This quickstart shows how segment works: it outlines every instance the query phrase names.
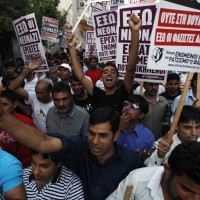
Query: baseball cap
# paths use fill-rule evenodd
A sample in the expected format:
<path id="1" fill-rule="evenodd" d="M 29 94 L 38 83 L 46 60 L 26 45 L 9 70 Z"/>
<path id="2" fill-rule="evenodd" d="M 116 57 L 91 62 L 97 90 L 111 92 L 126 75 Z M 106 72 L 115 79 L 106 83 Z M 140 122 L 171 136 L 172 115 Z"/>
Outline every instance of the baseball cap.
<path id="1" fill-rule="evenodd" d="M 61 67 L 68 69 L 71 73 L 72 71 L 72 70 L 69 64 L 64 63 L 60 65 L 59 64 L 58 69 Z"/>

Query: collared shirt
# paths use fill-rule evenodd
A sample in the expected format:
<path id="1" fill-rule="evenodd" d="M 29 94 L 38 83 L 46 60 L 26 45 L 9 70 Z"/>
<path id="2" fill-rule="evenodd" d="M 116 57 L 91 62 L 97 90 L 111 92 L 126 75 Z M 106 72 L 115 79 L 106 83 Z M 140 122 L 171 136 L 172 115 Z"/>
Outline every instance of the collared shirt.
<path id="1" fill-rule="evenodd" d="M 79 178 L 73 172 L 68 169 L 64 167 L 60 168 L 58 172 L 51 181 L 47 184 L 40 190 L 38 190 L 31 167 L 30 167 L 23 170 L 23 182 L 26 190 L 27 198 L 27 199 L 42 200 L 56 199 L 69 200 L 73 200 L 77 199 L 80 200 L 84 200 L 84 196 L 82 184 Z"/>
<path id="2" fill-rule="evenodd" d="M 146 127 L 151 130 L 155 137 L 158 139 L 162 136 L 162 127 L 164 120 L 164 116 L 166 112 L 168 107 L 168 103 L 167 99 L 161 96 L 157 95 L 155 103 L 151 103 L 147 98 L 147 100 L 149 103 L 149 110 L 148 112 L 142 120 L 141 123 Z M 144 94 L 143 96 L 146 98 Z"/>
<path id="3" fill-rule="evenodd" d="M 133 200 L 164 200 L 164 198 L 162 190 L 160 183 L 164 172 L 164 167 L 160 166 L 155 166 L 157 167 L 148 167 L 134 170 L 120 183 L 118 187 L 106 200 L 123 200 L 124 198 L 125 192 L 128 185 L 132 185 L 133 187 L 130 198 L 128 199 Z"/>
<path id="4" fill-rule="evenodd" d="M 155 141 L 155 138 L 152 132 L 140 123 L 138 122 L 135 127 L 130 131 L 132 132 L 128 132 L 124 129 L 123 129 L 118 138 L 117 141 L 118 144 L 123 146 L 129 150 L 133 151 L 140 150 L 145 150 L 143 149 L 149 150 L 151 149 Z"/>
<path id="5" fill-rule="evenodd" d="M 59 157 L 64 165 L 73 171 L 79 176 L 82 181 L 84 189 L 85 196 L 85 200 L 105 200 L 106 197 L 116 189 L 120 181 L 124 179 L 128 174 L 131 170 L 144 166 L 139 157 L 133 152 L 131 152 L 120 146 L 114 145 L 116 150 L 114 155 L 107 160 L 103 165 L 99 163 L 96 157 L 91 152 L 89 148 L 88 141 L 84 140 L 71 140 L 63 135 L 57 135 L 61 140 L 63 144 L 63 148 L 58 152 L 49 154 L 53 157 Z"/>
<path id="6" fill-rule="evenodd" d="M 145 165 L 148 166 L 158 166 L 168 162 L 168 159 L 172 151 L 177 145 L 181 143 L 181 142 L 178 137 L 177 133 L 173 135 L 173 142 L 167 154 L 166 154 L 164 158 L 159 158 L 157 154 L 158 152 L 159 151 L 155 150 L 150 157 L 145 160 Z M 155 142 L 155 146 L 159 145 L 158 144 L 158 142 L 159 140 Z M 199 142 L 200 142 L 200 137 L 196 140 Z"/>
<path id="7" fill-rule="evenodd" d="M 189 90 L 186 95 L 184 105 L 194 105 L 192 104 L 196 101 L 196 97 L 194 97 L 192 89 L 189 89 Z M 171 110 L 172 108 L 172 113 L 174 114 L 178 106 L 181 95 L 180 95 L 176 97 L 173 102 L 172 105 Z M 172 122 L 173 120 L 173 115 L 171 121 Z"/>
<path id="8" fill-rule="evenodd" d="M 62 118 L 61 116 L 57 111 L 56 107 L 54 106 L 51 108 L 49 110 L 47 114 L 46 124 L 47 132 L 48 134 L 52 134 L 57 133 L 62 134 L 74 139 L 82 137 L 88 132 L 89 124 L 89 115 L 87 111 L 80 107 L 73 104 L 73 105 L 68 117 Z"/>

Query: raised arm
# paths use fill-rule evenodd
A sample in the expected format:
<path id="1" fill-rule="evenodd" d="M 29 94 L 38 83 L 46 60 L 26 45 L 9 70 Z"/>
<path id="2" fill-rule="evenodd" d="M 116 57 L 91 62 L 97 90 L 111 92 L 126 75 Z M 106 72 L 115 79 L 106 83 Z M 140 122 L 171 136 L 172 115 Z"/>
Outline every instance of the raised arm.
<path id="1" fill-rule="evenodd" d="M 71 59 L 73 70 L 76 76 L 80 81 L 88 93 L 88 94 L 92 95 L 93 89 L 93 84 L 89 79 L 85 77 L 84 73 L 78 58 L 77 55 L 75 46 L 76 42 L 76 40 L 73 34 L 74 33 L 69 33 L 66 38 L 66 41 L 69 47 L 69 54 L 70 52 Z"/>
<path id="2" fill-rule="evenodd" d="M 138 56 L 139 42 L 139 31 L 141 27 L 141 20 L 133 13 L 132 13 L 129 18 L 129 21 L 128 21 L 130 29 L 131 29 L 131 42 L 129 51 L 129 55 L 128 60 L 127 67 L 124 79 L 124 84 L 128 92 L 131 92 L 133 88 L 134 77 L 135 73 Z"/>
<path id="3" fill-rule="evenodd" d="M 20 88 L 20 86 L 24 79 L 31 74 L 34 70 L 38 69 L 41 64 L 41 58 L 40 58 L 34 57 L 36 58 L 32 58 L 30 62 L 28 67 L 13 81 L 12 82 L 9 87 L 10 90 L 14 91 L 19 94 L 19 95 L 25 99 L 28 99 L 28 92 L 22 88 Z"/>
<path id="4" fill-rule="evenodd" d="M 47 153 L 59 151 L 62 147 L 62 143 L 60 139 L 48 136 L 47 134 L 38 129 L 28 125 L 18 120 L 13 116 L 8 113 L 3 111 L 1 105 L 0 107 L 0 128 L 6 132 L 18 141 L 25 145 L 42 153 Z"/>

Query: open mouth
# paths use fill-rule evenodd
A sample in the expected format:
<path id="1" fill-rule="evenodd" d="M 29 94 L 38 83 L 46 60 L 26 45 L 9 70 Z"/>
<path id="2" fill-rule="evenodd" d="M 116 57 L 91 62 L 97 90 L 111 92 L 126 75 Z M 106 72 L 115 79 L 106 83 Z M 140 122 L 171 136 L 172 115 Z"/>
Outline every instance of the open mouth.
<path id="1" fill-rule="evenodd" d="M 112 78 L 109 77 L 106 79 L 107 83 L 112 83 Z"/>

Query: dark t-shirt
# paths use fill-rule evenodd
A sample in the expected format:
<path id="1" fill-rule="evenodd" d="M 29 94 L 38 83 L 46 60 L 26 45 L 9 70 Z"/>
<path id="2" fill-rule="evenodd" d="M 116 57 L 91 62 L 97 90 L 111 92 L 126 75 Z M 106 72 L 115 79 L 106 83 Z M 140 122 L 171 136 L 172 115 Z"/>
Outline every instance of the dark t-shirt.
<path id="1" fill-rule="evenodd" d="M 93 102 L 91 97 L 89 96 L 87 96 L 87 98 L 83 100 L 80 100 L 76 99 L 76 98 L 73 94 L 73 100 L 74 104 L 81 107 L 86 110 L 90 115 L 93 110 Z"/>
<path id="2" fill-rule="evenodd" d="M 63 144 L 63 148 L 58 152 L 49 154 L 53 158 L 60 158 L 63 165 L 76 173 L 80 178 L 83 184 L 85 200 L 105 200 L 117 187 L 120 182 L 133 170 L 137 168 L 144 167 L 144 165 L 141 161 L 139 157 L 136 153 L 129 151 L 121 146 L 115 144 L 115 153 L 112 157 L 108 158 L 106 162 L 103 165 L 99 163 L 96 157 L 91 152 L 89 148 L 88 141 L 84 140 L 71 140 L 67 137 L 63 135 L 57 135 L 59 134 L 53 136 L 60 138 Z"/>
<path id="3" fill-rule="evenodd" d="M 18 75 L 16 77 L 12 78 L 8 77 L 10 76 L 5 76 L 3 77 L 1 82 L 2 82 L 3 85 L 7 90 L 11 82 L 12 81 L 16 79 Z M 20 86 L 20 87 L 24 87 L 25 83 L 23 80 Z"/>
<path id="4" fill-rule="evenodd" d="M 92 97 L 94 104 L 94 109 L 101 107 L 112 107 L 114 108 L 121 113 L 123 107 L 123 103 L 127 98 L 130 94 L 127 91 L 123 83 L 119 89 L 117 89 L 117 90 L 114 94 L 110 95 L 106 95 L 105 91 L 104 91 L 99 88 L 95 86 L 94 87 Z"/>

